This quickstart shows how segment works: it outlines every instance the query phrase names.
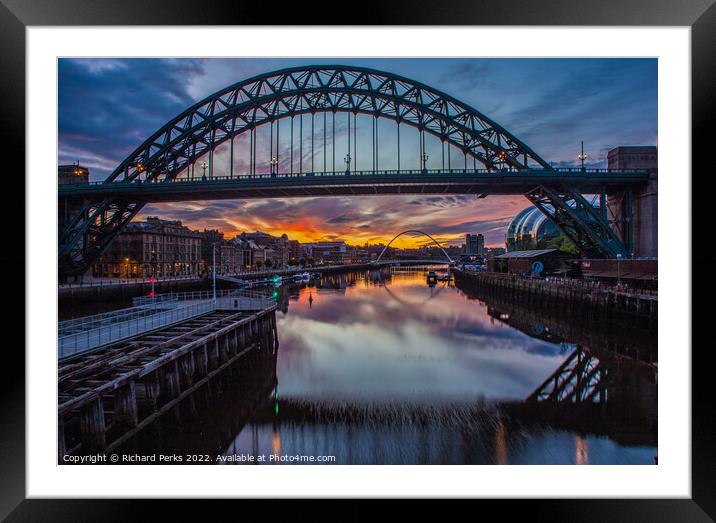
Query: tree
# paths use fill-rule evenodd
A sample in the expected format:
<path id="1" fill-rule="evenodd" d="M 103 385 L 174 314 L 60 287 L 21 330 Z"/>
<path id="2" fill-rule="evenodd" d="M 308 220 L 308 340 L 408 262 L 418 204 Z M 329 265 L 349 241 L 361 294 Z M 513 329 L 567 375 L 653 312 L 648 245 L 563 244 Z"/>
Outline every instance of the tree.
<path id="1" fill-rule="evenodd" d="M 300 265 L 302 267 L 306 265 L 306 259 L 302 257 L 298 261 L 298 265 Z"/>
<path id="2" fill-rule="evenodd" d="M 306 261 L 307 265 L 312 266 L 314 266 L 315 262 L 314 258 L 313 257 L 309 257 Z"/>
<path id="3" fill-rule="evenodd" d="M 546 243 L 546 248 L 552 248 L 557 249 L 561 252 L 575 255 L 579 254 L 579 250 L 576 246 L 569 238 L 562 234 L 550 240 Z"/>
<path id="4" fill-rule="evenodd" d="M 273 262 L 270 260 L 266 260 L 264 264 L 267 269 L 269 269 L 273 266 Z"/>
<path id="5" fill-rule="evenodd" d="M 255 263 L 255 267 L 258 269 L 261 269 L 263 265 L 263 262 L 261 260 L 257 260 Z"/>

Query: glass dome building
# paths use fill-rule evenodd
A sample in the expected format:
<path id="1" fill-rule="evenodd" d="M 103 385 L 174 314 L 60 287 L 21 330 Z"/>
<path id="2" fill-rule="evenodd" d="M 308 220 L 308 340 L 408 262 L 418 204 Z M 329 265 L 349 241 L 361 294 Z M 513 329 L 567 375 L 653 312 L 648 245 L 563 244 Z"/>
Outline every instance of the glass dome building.
<path id="1" fill-rule="evenodd" d="M 549 219 L 536 207 L 531 206 L 524 209 L 517 214 L 508 225 L 506 236 L 506 245 L 507 251 L 527 250 L 536 248 L 550 240 L 559 236 L 560 232 L 553 222 Z"/>

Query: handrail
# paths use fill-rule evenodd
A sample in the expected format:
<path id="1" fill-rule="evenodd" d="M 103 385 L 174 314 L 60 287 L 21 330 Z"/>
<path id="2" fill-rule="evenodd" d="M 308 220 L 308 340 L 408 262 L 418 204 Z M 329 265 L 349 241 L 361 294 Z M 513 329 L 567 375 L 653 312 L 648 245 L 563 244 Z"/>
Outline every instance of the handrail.
<path id="1" fill-rule="evenodd" d="M 154 303 L 161 303 L 175 301 L 204 300 L 213 298 L 214 294 L 214 290 L 204 290 L 200 291 L 192 291 L 172 293 L 164 293 L 153 296 L 142 296 L 133 298 L 132 303 L 136 306 Z M 262 299 L 270 297 L 270 293 L 258 290 L 236 289 L 225 289 L 223 290 L 217 290 L 215 294 L 217 298 L 222 297 L 233 296 Z"/>
<path id="2" fill-rule="evenodd" d="M 78 283 L 59 283 L 57 288 L 90 287 L 135 284 L 147 284 L 152 283 L 152 277 L 139 277 L 135 278 L 129 277 L 127 278 L 116 278 L 100 279 L 93 281 Z M 198 281 L 204 278 L 200 276 L 196 275 L 183 275 L 179 276 L 173 276 L 157 278 L 154 278 L 154 283 L 159 284 L 163 282 L 186 281 Z"/>
<path id="3" fill-rule="evenodd" d="M 131 337 L 144 332 L 169 325 L 179 321 L 210 312 L 215 309 L 215 304 L 210 300 L 193 303 L 189 305 L 156 312 L 156 313 L 126 321 L 106 325 L 63 336 L 58 338 L 58 358 L 61 359 L 91 350 L 97 347 Z"/>
<path id="4" fill-rule="evenodd" d="M 93 316 L 63 322 L 58 329 L 58 357 L 62 359 L 153 330 L 219 309 L 244 310 L 264 309 L 276 305 L 276 299 L 266 292 L 234 289 L 216 292 L 217 299 L 213 300 L 213 291 L 201 291 L 182 293 L 173 293 L 155 296 L 155 301 L 119 311 Z"/>
<path id="5" fill-rule="evenodd" d="M 614 169 L 569 167 L 571 168 L 539 169 L 525 169 L 521 170 L 511 169 L 498 170 L 492 169 L 391 169 L 344 171 L 324 171 L 272 173 L 238 174 L 232 176 L 190 177 L 178 177 L 170 180 L 162 179 L 156 179 L 148 181 L 127 180 L 101 181 L 88 182 L 83 184 L 62 184 L 61 187 L 65 190 L 81 190 L 81 186 L 120 185 L 134 186 L 147 184 L 157 186 L 155 185 L 197 182 L 208 183 L 220 181 L 228 181 L 282 178 L 342 177 L 349 176 L 366 176 L 444 174 L 461 175 L 519 176 L 528 174 L 545 176 L 567 174 L 600 174 L 605 175 L 646 174 L 650 171 L 646 169 Z"/>
<path id="6" fill-rule="evenodd" d="M 62 321 L 58 323 L 58 336 L 68 335 L 80 331 L 89 330 L 116 323 L 154 314 L 158 313 L 158 307 L 159 303 L 152 303 L 153 307 L 147 307 L 145 303 L 140 307 L 135 306 L 105 313 Z M 176 306 L 176 300 L 166 300 L 161 302 L 162 310 Z"/>

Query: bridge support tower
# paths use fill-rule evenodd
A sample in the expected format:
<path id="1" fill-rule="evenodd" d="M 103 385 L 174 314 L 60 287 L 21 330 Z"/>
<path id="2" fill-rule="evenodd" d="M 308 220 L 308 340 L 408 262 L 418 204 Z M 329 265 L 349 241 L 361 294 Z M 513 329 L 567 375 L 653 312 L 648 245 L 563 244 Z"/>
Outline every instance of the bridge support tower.
<path id="1" fill-rule="evenodd" d="M 648 169 L 650 179 L 644 184 L 636 188 L 629 187 L 607 194 L 607 211 L 609 223 L 614 231 L 624 243 L 628 255 L 638 257 L 658 257 L 658 192 L 657 187 L 658 167 L 657 146 L 637 146 L 627 147 L 621 146 L 608 151 L 608 169 Z"/>

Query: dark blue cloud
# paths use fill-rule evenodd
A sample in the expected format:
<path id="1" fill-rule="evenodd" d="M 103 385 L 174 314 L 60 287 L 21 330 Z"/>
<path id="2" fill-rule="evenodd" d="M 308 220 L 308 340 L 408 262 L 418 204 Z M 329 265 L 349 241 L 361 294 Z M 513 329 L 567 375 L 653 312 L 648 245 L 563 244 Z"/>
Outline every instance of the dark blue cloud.
<path id="1" fill-rule="evenodd" d="M 61 59 L 59 63 L 58 102 L 60 162 L 79 160 L 90 168 L 96 178 L 106 175 L 126 156 L 153 132 L 195 102 L 188 91 L 189 81 L 203 73 L 202 61 L 193 60 L 127 59 L 98 60 L 76 59 Z"/>

